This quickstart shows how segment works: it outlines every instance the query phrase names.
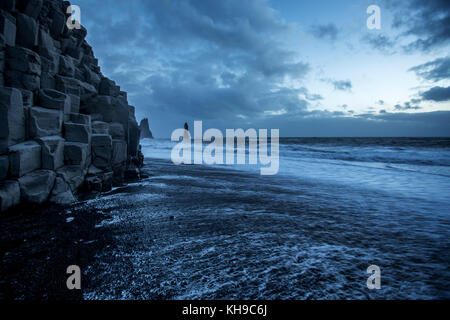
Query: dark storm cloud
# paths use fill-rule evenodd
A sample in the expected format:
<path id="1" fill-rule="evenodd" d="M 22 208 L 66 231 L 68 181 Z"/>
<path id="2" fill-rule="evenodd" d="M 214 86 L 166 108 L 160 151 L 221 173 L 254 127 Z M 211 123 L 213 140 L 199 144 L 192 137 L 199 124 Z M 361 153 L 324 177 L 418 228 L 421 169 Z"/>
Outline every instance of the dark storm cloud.
<path id="1" fill-rule="evenodd" d="M 422 93 L 421 96 L 423 100 L 428 100 L 438 102 L 450 101 L 450 87 L 444 87 L 436 86 Z"/>
<path id="2" fill-rule="evenodd" d="M 194 116 L 200 119 L 209 119 L 220 118 L 226 120 L 234 119 L 238 114 L 250 117 L 255 117 L 260 116 L 265 111 L 275 111 L 283 109 L 292 113 L 303 111 L 306 109 L 307 104 L 306 100 L 299 98 L 300 91 L 286 88 L 270 92 L 271 87 L 263 84 L 253 82 L 252 79 L 240 79 L 237 84 L 227 87 L 219 87 L 210 83 L 215 79 L 196 79 L 190 78 L 189 81 L 174 76 L 170 77 L 159 76 L 155 75 L 147 79 L 149 85 L 153 90 L 152 99 L 153 106 L 165 110 L 173 110 L 176 106 L 177 113 L 189 116 Z"/>
<path id="3" fill-rule="evenodd" d="M 314 25 L 310 27 L 310 31 L 313 36 L 319 39 L 336 40 L 337 37 L 339 32 L 338 29 L 335 24 L 331 23 L 323 25 Z"/>
<path id="4" fill-rule="evenodd" d="M 398 10 L 392 27 L 400 29 L 404 36 L 412 36 L 416 38 L 404 47 L 407 50 L 418 50 L 429 51 L 435 48 L 442 47 L 448 44 L 450 39 L 450 1 L 446 0 L 432 0 L 428 1 L 418 0 L 410 0 L 401 2 L 393 2 L 394 6 L 397 6 Z"/>
<path id="5" fill-rule="evenodd" d="M 430 126 L 437 125 L 435 126 L 447 127 L 450 120 L 450 111 L 438 111 L 434 112 L 412 113 L 386 113 L 382 115 L 377 115 L 378 119 L 393 121 L 399 123 L 406 123 L 422 125 L 426 126 L 427 122 Z M 450 133 L 450 128 L 447 128 L 447 133 Z"/>
<path id="6" fill-rule="evenodd" d="M 362 41 L 368 44 L 373 48 L 387 54 L 392 54 L 400 50 L 407 53 L 411 52 L 420 51 L 428 52 L 437 48 L 442 48 L 450 43 L 450 1 L 446 0 L 432 0 L 428 1 L 420 0 L 383 0 L 382 15 L 385 9 L 393 12 L 394 18 L 392 25 L 392 32 L 379 34 L 369 33 L 362 37 Z"/>
<path id="7" fill-rule="evenodd" d="M 429 62 L 414 67 L 408 70 L 415 72 L 419 76 L 427 80 L 433 81 L 435 82 L 446 79 L 450 79 L 450 56 L 447 57 L 439 58 Z"/>
<path id="8" fill-rule="evenodd" d="M 135 100 L 146 103 L 153 113 L 166 112 L 208 118 L 230 119 L 239 114 L 249 117 L 262 116 L 268 111 L 283 109 L 290 112 L 297 112 L 306 108 L 307 102 L 322 99 L 320 95 L 309 92 L 305 89 L 289 89 L 280 84 L 287 78 L 298 80 L 303 78 L 310 68 L 308 64 L 296 59 L 296 54 L 288 49 L 281 40 L 290 27 L 262 0 L 248 0 L 244 5 L 239 1 L 187 1 L 133 1 L 130 7 L 120 1 L 111 1 L 106 11 L 98 10 L 95 17 L 101 22 L 94 25 L 91 33 L 104 58 L 102 65 L 106 74 L 119 81 Z M 122 43 L 128 37 L 129 43 Z"/>
<path id="9" fill-rule="evenodd" d="M 247 0 L 243 6 L 242 1 L 234 0 L 225 1 L 111 0 L 107 3 L 98 1 L 78 0 L 82 9 L 83 21 L 89 31 L 88 39 L 100 61 L 104 74 L 114 79 L 128 94 L 130 103 L 137 107 L 136 112 L 138 118 L 149 117 L 153 132 L 160 136 L 167 137 L 173 129 L 180 127 L 185 121 L 204 120 L 205 126 L 220 128 L 233 127 L 280 128 L 282 136 L 303 135 L 329 136 L 338 135 L 428 135 L 421 128 L 428 129 L 439 135 L 448 134 L 448 126 L 441 127 L 443 116 L 426 119 L 437 123 L 423 123 L 418 120 L 397 119 L 392 116 L 381 119 L 371 114 L 364 117 L 349 117 L 354 111 L 309 111 L 308 106 L 323 99 L 321 95 L 310 90 L 303 84 L 303 77 L 311 70 L 307 61 L 298 60 L 298 54 L 289 50 L 289 45 L 284 42 L 292 28 L 263 0 Z M 328 80 L 337 90 L 351 91 L 352 83 L 348 80 Z M 332 31 L 320 33 L 327 39 L 339 34 Z M 290 79 L 297 84 L 295 89 L 286 85 Z"/>
<path id="10" fill-rule="evenodd" d="M 421 137 L 432 136 L 450 136 L 450 111 L 446 111 L 409 113 L 397 113 L 381 112 L 378 114 L 368 113 L 364 115 L 354 116 L 333 116 L 333 114 L 319 111 L 315 116 L 299 117 L 291 117 L 285 116 L 275 120 L 270 120 L 270 127 L 276 127 L 281 128 L 280 133 L 284 136 L 314 136 L 319 137 L 342 136 L 404 136 L 406 137 L 411 136 Z M 268 123 L 257 123 L 263 127 Z"/>

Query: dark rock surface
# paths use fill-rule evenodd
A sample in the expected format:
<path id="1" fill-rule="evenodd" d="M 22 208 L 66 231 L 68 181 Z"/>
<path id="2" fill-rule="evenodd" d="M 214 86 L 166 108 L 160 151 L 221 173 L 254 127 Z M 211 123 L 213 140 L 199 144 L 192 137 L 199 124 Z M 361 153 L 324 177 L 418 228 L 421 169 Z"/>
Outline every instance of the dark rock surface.
<path id="1" fill-rule="evenodd" d="M 134 107 L 128 104 L 127 96 L 114 81 L 103 75 L 91 47 L 85 40 L 88 31 L 84 28 L 69 30 L 66 25 L 68 1 L 56 0 L 42 0 L 24 1 L 2 0 L 0 7 L 0 111 L 2 115 L 0 119 L 0 210 L 4 211 L 20 203 L 28 202 L 37 203 L 47 202 L 65 204 L 76 200 L 75 195 L 81 190 L 105 191 L 112 187 L 112 183 L 121 184 L 126 173 L 140 170 L 139 165 L 143 163 L 139 144 L 140 130 L 135 118 Z M 92 164 L 96 170 L 88 170 Z"/>
<path id="2" fill-rule="evenodd" d="M 151 131 L 149 127 L 148 119 L 147 118 L 143 118 L 145 119 L 142 119 L 139 126 L 140 132 L 140 139 L 148 138 L 153 139 L 153 136 Z"/>

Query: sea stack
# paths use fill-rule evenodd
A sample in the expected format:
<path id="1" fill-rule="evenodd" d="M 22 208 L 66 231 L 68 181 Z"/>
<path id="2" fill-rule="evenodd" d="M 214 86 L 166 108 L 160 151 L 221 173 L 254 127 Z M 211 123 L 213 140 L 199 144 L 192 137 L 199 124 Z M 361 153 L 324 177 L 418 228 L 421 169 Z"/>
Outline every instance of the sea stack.
<path id="1" fill-rule="evenodd" d="M 70 29 L 66 24 L 69 2 L 60 0 L 35 1 L 26 6 L 24 1 L 2 1 L 0 17 L 0 210 L 4 211 L 20 203 L 69 203 L 75 200 L 75 196 L 80 190 L 95 191 L 107 191 L 114 184 L 121 184 L 126 176 L 137 176 L 142 160 L 139 145 L 140 130 L 134 115 L 134 107 L 129 105 L 126 93 L 112 80 L 103 75 L 91 47 L 86 41 L 87 30 L 83 27 Z"/>
<path id="2" fill-rule="evenodd" d="M 145 119 L 142 119 L 139 126 L 140 130 L 140 139 L 143 139 L 148 138 L 153 139 L 153 136 L 151 131 L 149 127 L 148 119 L 147 118 L 143 118 Z"/>

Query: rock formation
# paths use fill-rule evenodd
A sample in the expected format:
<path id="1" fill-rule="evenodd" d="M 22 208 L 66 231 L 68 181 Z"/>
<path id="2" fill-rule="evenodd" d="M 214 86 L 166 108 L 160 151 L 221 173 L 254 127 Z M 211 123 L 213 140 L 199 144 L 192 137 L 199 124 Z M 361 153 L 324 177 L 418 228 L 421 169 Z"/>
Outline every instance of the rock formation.
<path id="1" fill-rule="evenodd" d="M 75 196 L 81 189 L 100 191 L 110 190 L 113 184 L 121 184 L 125 177 L 138 177 L 143 160 L 139 144 L 140 130 L 134 115 L 134 107 L 128 104 L 127 95 L 116 83 L 103 75 L 91 47 L 85 40 L 87 32 L 85 28 L 71 30 L 66 26 L 68 1 L 56 0 L 1 0 L 0 7 L 0 212 L 22 202 L 37 203 L 49 202 L 63 204 L 75 201 Z"/>
<path id="2" fill-rule="evenodd" d="M 149 127 L 148 119 L 147 118 L 143 118 L 145 119 L 142 119 L 139 126 L 140 130 L 140 139 L 148 138 L 153 139 L 153 136 L 151 131 Z"/>

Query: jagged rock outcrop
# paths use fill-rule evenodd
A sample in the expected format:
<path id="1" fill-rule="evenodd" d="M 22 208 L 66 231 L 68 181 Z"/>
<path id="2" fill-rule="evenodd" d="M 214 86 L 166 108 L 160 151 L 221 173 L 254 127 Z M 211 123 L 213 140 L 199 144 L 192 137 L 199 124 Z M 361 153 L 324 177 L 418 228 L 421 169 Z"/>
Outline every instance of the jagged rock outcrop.
<path id="1" fill-rule="evenodd" d="M 143 118 L 145 119 L 142 119 L 139 126 L 140 132 L 140 139 L 148 138 L 153 139 L 153 136 L 151 131 L 149 127 L 148 119 L 147 118 Z"/>
<path id="2" fill-rule="evenodd" d="M 75 201 L 75 196 L 80 190 L 103 191 L 110 190 L 113 184 L 121 184 L 126 177 L 138 177 L 143 161 L 139 140 L 141 132 L 135 117 L 135 108 L 128 103 L 127 96 L 114 81 L 103 75 L 91 47 L 86 41 L 87 30 L 83 27 L 71 30 L 66 26 L 68 1 L 56 0 L 1 0 L 0 6 L 0 211 L 6 210 L 22 202 L 37 203 L 47 202 L 65 204 Z M 143 119 L 144 137 L 152 137 L 147 119 Z"/>

